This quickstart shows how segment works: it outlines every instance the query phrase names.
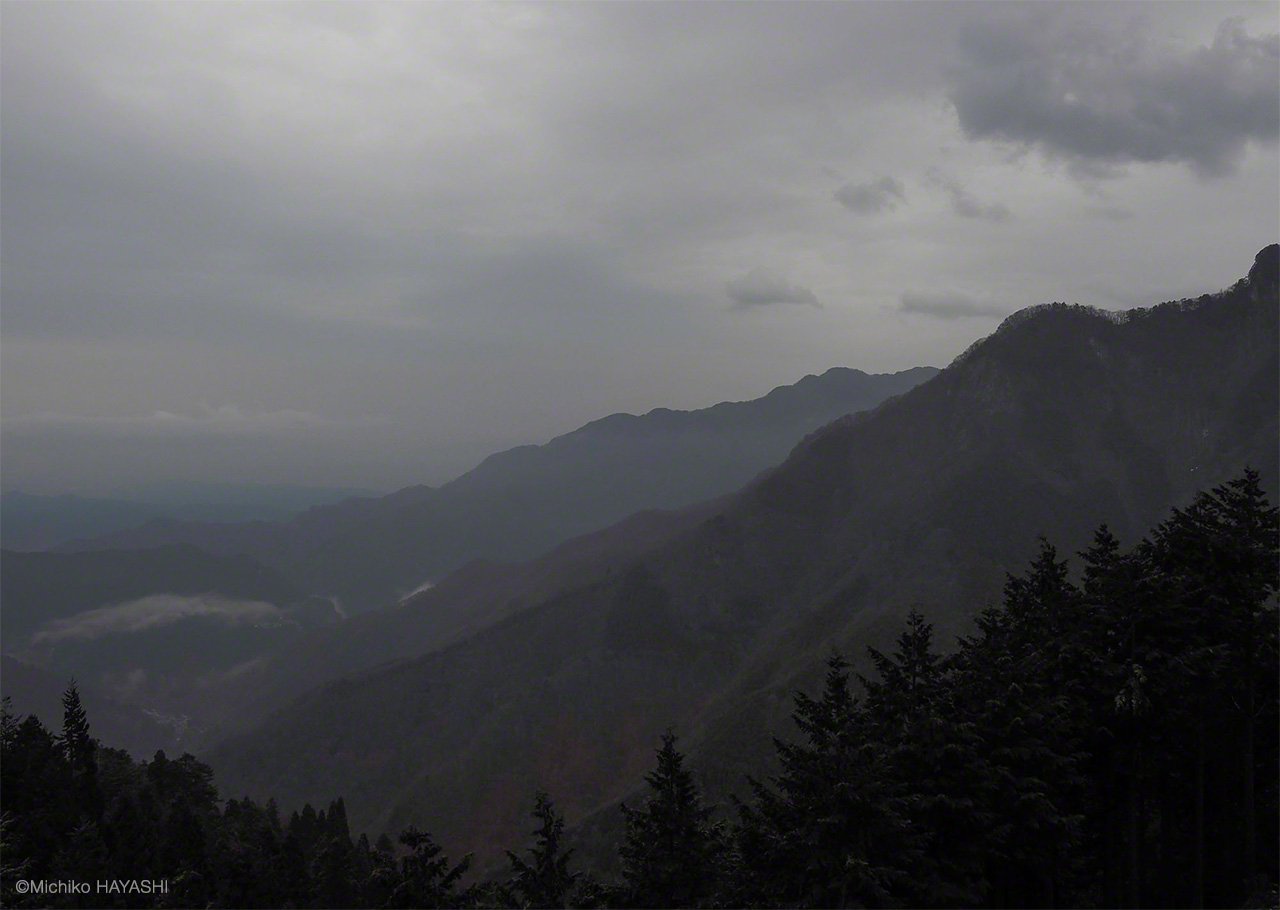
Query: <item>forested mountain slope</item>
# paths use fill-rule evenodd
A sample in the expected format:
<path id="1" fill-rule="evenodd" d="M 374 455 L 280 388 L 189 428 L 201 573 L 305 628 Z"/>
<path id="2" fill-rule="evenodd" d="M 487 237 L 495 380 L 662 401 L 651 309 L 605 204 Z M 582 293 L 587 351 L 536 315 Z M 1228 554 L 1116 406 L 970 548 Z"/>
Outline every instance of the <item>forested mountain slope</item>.
<path id="1" fill-rule="evenodd" d="M 213 555 L 186 544 L 146 549 L 60 553 L 0 551 L 0 636 L 8 670 L 0 676 L 0 694 L 12 697 L 16 712 L 45 713 L 71 678 L 79 679 L 90 699 L 112 706 L 102 714 L 112 723 L 102 734 L 106 743 L 146 756 L 157 741 L 147 711 L 183 726 L 212 681 L 235 675 L 235 669 L 274 649 L 284 649 L 310 630 L 338 621 L 332 602 L 306 597 L 274 571 L 244 555 Z M 142 722 L 116 722 L 137 716 Z M 185 732 L 195 734 L 199 721 Z"/>
<path id="2" fill-rule="evenodd" d="M 635 514 L 608 528 L 564 543 L 537 559 L 519 565 L 479 559 L 446 577 L 441 583 L 388 609 L 370 612 L 315 629 L 194 693 L 193 711 L 202 719 L 197 744 L 213 743 L 233 731 L 242 730 L 316 686 L 334 679 L 362 673 L 384 663 L 421 656 L 454 643 L 568 588 L 606 580 L 645 554 L 692 528 L 719 508 L 719 499 L 675 511 L 649 510 Z"/>
<path id="3" fill-rule="evenodd" d="M 163 592 L 178 595 L 220 594 L 233 599 L 266 601 L 280 606 L 302 598 L 302 594 L 273 571 L 245 556 L 214 556 L 192 547 L 175 545 L 152 549 L 74 553 L 27 552 L 0 550 L 0 626 L 7 651 L 20 647 L 44 624 L 82 612 Z"/>
<path id="4" fill-rule="evenodd" d="M 209 754 L 230 792 L 273 793 L 288 805 L 342 791 L 355 826 L 387 829 L 424 819 L 443 842 L 485 854 L 517 838 L 527 823 L 523 808 L 537 785 L 554 791 L 572 824 L 628 794 L 648 765 L 651 745 L 669 723 L 687 735 L 694 761 L 720 770 L 708 782 L 713 795 L 740 780 L 791 706 L 791 689 L 805 683 L 833 645 L 855 654 L 896 634 L 906 611 L 915 605 L 936 624 L 939 642 L 950 643 L 977 612 L 997 601 L 1006 571 L 1021 569 L 1034 554 L 1036 534 L 1047 534 L 1065 554 L 1084 547 L 1103 520 L 1127 543 L 1195 493 L 1254 465 L 1274 499 L 1278 465 L 1277 246 L 1260 252 L 1247 278 L 1221 294 L 1119 314 L 1057 304 L 1021 311 L 935 378 L 869 413 L 838 421 L 810 436 L 780 467 L 755 481 L 696 526 L 602 580 L 561 589 L 515 615 L 441 652 L 324 687 Z"/>
<path id="5" fill-rule="evenodd" d="M 311 594 L 338 597 L 350 612 L 391 604 L 426 581 L 435 581 L 476 558 L 523 560 L 538 556 L 563 541 L 604 527 L 642 509 L 672 509 L 730 493 L 782 459 L 805 434 L 844 414 L 865 410 L 928 379 L 938 371 L 924 366 L 894 374 L 870 374 L 838 367 L 747 402 L 728 402 L 692 412 L 657 409 L 641 416 L 616 413 L 538 446 L 523 446 L 490 456 L 476 468 L 440 488 L 410 487 L 378 499 L 362 499 L 311 509 L 288 522 L 208 523 L 157 521 L 138 528 L 67 545 L 64 549 L 137 548 L 184 542 L 218 554 L 246 553 L 280 572 Z"/>

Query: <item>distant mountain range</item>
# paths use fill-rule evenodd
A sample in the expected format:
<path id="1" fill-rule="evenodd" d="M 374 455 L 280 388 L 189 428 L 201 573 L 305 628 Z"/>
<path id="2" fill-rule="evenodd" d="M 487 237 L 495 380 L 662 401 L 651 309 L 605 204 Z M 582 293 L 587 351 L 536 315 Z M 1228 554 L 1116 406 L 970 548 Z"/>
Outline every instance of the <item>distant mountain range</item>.
<path id="1" fill-rule="evenodd" d="M 528 560 L 571 538 L 599 529 L 642 509 L 672 509 L 732 492 L 781 460 L 805 434 L 842 415 L 863 410 L 910 389 L 938 371 L 923 367 L 892 374 L 869 374 L 839 367 L 776 389 L 758 400 L 720 404 L 698 411 L 655 410 L 641 416 L 616 413 L 538 446 L 523 446 L 490 456 L 474 469 L 439 488 L 410 487 L 384 497 L 357 499 L 309 510 L 286 522 L 211 523 L 156 520 L 139 527 L 65 545 L 64 550 L 137 549 L 183 542 L 216 554 L 245 554 L 274 569 L 308 593 L 337 597 L 350 612 L 391 605 L 410 592 L 480 557 L 501 560 Z"/>
<path id="2" fill-rule="evenodd" d="M 496 455 L 440 490 L 414 486 L 383 497 L 358 497 L 305 511 L 288 521 L 190 522 L 162 519 L 62 546 L 57 552 L 0 551 L 0 622 L 5 651 L 60 678 L 74 676 L 122 702 L 177 717 L 189 716 L 188 742 L 244 726 L 320 682 L 443 646 L 527 606 L 538 591 L 553 591 L 576 579 L 608 575 L 624 559 L 645 551 L 691 523 L 688 515 L 660 511 L 729 492 L 781 459 L 805 434 L 820 424 L 907 390 L 938 371 L 923 367 L 887 376 L 839 368 L 775 390 L 764 398 L 688 412 L 658 409 L 642 417 L 616 414 L 540 446 L 526 446 Z M 6 530 L 14 510 L 17 537 L 56 537 L 71 528 L 138 518 L 138 503 L 7 494 L 2 505 Z M 185 486 L 132 492 L 172 503 L 222 493 L 228 510 L 320 493 L 304 488 Z M 407 595 L 465 564 L 432 598 L 396 605 Z M 385 606 L 383 619 L 334 623 L 351 606 Z M 556 547 L 567 539 L 641 512 L 607 532 Z M 499 562 L 546 552 L 528 568 Z"/>
<path id="3" fill-rule="evenodd" d="M 524 833 L 534 788 L 545 787 L 578 830 L 606 828 L 649 766 L 660 732 L 671 723 L 680 734 L 713 797 L 723 797 L 748 769 L 759 771 L 799 684 L 809 689 L 832 646 L 854 656 L 896 634 L 907 609 L 921 608 L 945 645 L 999 595 L 1006 572 L 1023 568 L 1044 533 L 1066 554 L 1082 547 L 1101 521 L 1127 542 L 1194 495 L 1254 465 L 1274 500 L 1280 470 L 1280 326 L 1277 319 L 1280 246 L 1260 252 L 1247 276 L 1226 292 L 1120 314 L 1056 303 L 1020 311 L 932 379 L 866 413 L 839 419 L 808 436 L 783 463 L 719 502 L 655 519 L 661 529 L 642 541 L 620 529 L 602 532 L 579 574 L 557 573 L 554 558 L 511 570 L 495 585 L 484 572 L 447 579 L 386 618 L 399 623 L 408 611 L 496 618 L 491 625 L 417 643 L 439 649 L 319 687 L 207 753 L 227 793 L 275 794 L 286 807 L 343 793 L 353 826 L 374 831 L 424 823 L 452 851 L 477 850 L 482 863 Z"/>
<path id="4" fill-rule="evenodd" d="M 294 485 L 244 485 L 205 483 L 172 483 L 141 486 L 110 498 L 71 495 L 36 495 L 13 490 L 0 494 L 0 545 L 7 549 L 27 551 L 50 549 L 69 540 L 97 537 L 157 520 L 219 521 L 284 520 L 305 509 L 358 496 L 371 496 L 371 491 L 340 488 L 318 488 Z"/>

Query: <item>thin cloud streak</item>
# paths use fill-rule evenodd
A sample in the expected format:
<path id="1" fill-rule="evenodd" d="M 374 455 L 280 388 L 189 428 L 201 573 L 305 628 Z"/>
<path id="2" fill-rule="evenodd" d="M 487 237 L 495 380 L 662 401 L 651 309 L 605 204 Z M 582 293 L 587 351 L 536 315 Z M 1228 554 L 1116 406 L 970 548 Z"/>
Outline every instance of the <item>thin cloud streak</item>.
<path id="1" fill-rule="evenodd" d="M 307 411 L 288 409 L 273 411 L 246 411 L 234 405 L 206 406 L 195 416 L 158 410 L 146 415 L 118 417 L 92 417 L 43 412 L 29 417 L 5 418 L 2 424 L 6 431 L 22 433 L 49 433 L 170 436 L 234 435 L 251 434 L 283 434 L 351 426 L 350 422 L 334 420 Z M 364 418 L 358 423 L 369 426 L 385 422 L 385 418 Z"/>
<path id="2" fill-rule="evenodd" d="M 727 283 L 726 292 L 734 309 L 753 309 L 784 304 L 792 304 L 821 308 L 821 303 L 810 288 L 791 283 L 784 275 L 763 267 L 757 267 L 746 274 Z"/>
<path id="3" fill-rule="evenodd" d="M 951 209 L 960 217 L 998 223 L 1006 222 L 1012 218 L 1012 212 L 1002 203 L 985 203 L 980 201 L 954 178 L 941 172 L 936 168 L 931 168 L 926 176 L 927 182 L 942 189 L 949 197 Z"/>
<path id="4" fill-rule="evenodd" d="M 194 618 L 212 618 L 230 625 L 246 624 L 278 625 L 285 621 L 277 607 L 267 602 L 235 600 L 212 594 L 185 596 L 170 594 L 154 594 L 129 602 L 93 609 L 46 623 L 32 638 L 33 644 L 52 643 L 66 640 L 87 641 L 113 635 L 133 634 Z"/>
<path id="5" fill-rule="evenodd" d="M 903 313 L 944 320 L 954 320 L 980 317 L 989 318 L 1002 318 L 1010 314 L 1008 309 L 992 303 L 984 303 L 962 294 L 930 294 L 904 293 L 900 300 L 899 310 Z"/>

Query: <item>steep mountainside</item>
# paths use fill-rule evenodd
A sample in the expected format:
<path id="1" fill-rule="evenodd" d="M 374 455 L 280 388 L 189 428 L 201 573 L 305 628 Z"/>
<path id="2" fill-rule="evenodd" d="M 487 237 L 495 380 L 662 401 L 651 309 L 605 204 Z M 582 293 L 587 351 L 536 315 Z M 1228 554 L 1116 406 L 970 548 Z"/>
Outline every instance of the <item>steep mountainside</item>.
<path id="1" fill-rule="evenodd" d="M 440 584 L 413 596 L 393 608 L 359 615 L 343 622 L 318 628 L 217 681 L 209 680 L 189 706 L 200 719 L 197 743 L 210 743 L 231 731 L 243 729 L 317 685 L 397 660 L 416 657 L 444 647 L 535 604 L 565 588 L 604 581 L 643 555 L 690 529 L 715 512 L 721 502 L 716 500 L 677 511 L 642 511 L 606 529 L 567 542 L 529 563 L 516 564 L 477 560 L 445 578 Z"/>
<path id="2" fill-rule="evenodd" d="M 25 643 L 41 625 L 82 612 L 159 593 L 190 595 L 216 593 L 232 599 L 262 601 L 283 605 L 302 598 L 301 593 L 273 571 L 245 556 L 214 556 L 189 546 L 170 546 L 146 550 L 104 551 L 61 553 L 0 551 L 0 632 L 9 651 Z"/>
<path id="3" fill-rule="evenodd" d="M 70 549 L 130 548 L 184 541 L 215 553 L 245 553 L 278 570 L 310 593 L 338 597 L 351 612 L 387 605 L 475 559 L 520 560 L 533 558 L 560 542 L 606 526 L 642 509 L 670 509 L 728 494 L 780 460 L 807 433 L 841 415 L 869 408 L 922 382 L 938 372 L 931 367 L 878 375 L 838 368 L 773 391 L 760 399 L 687 412 L 658 409 L 640 417 L 617 413 L 539 446 L 524 446 L 491 456 L 470 472 L 436 490 L 414 486 L 379 499 L 363 499 L 311 510 L 286 523 L 210 524 L 157 521 L 136 529 L 69 545 Z"/>
<path id="4" fill-rule="evenodd" d="M 188 728 L 193 708 L 214 681 L 228 677 L 266 652 L 284 649 L 307 633 L 335 623 L 340 618 L 329 601 L 305 597 L 277 574 L 246 556 L 214 556 L 190 546 L 179 545 L 143 550 L 61 553 L 0 551 L 0 630 L 5 656 L 21 658 L 0 680 L 0 692 L 13 698 L 15 711 L 35 713 L 73 677 L 96 692 L 116 720 L 101 734 L 109 745 L 125 748 L 150 747 L 165 725 L 146 720 L 148 711 Z M 35 684 L 53 679 L 57 685 Z"/>
<path id="5" fill-rule="evenodd" d="M 943 643 L 998 594 L 1006 570 L 1022 568 L 1043 532 L 1069 554 L 1104 520 L 1124 539 L 1153 524 L 1171 506 L 1253 464 L 1274 492 L 1278 467 L 1277 246 L 1261 252 L 1249 276 L 1224 294 L 1118 314 L 1056 304 L 1021 312 L 932 380 L 869 413 L 838 421 L 809 437 L 787 460 L 685 532 L 606 577 L 569 585 L 447 649 L 319 689 L 208 754 L 230 792 L 273 793 L 289 804 L 342 791 L 354 826 L 381 829 L 417 822 L 454 850 L 477 849 L 482 860 L 521 837 L 534 787 L 547 787 L 573 823 L 604 814 L 647 770 L 658 734 L 669 723 L 686 736 L 695 766 L 717 770 L 703 781 L 721 795 L 768 747 L 768 736 L 789 709 L 792 686 L 809 680 L 832 645 L 854 654 L 898 631 L 897 618 L 915 604 L 936 624 Z"/>

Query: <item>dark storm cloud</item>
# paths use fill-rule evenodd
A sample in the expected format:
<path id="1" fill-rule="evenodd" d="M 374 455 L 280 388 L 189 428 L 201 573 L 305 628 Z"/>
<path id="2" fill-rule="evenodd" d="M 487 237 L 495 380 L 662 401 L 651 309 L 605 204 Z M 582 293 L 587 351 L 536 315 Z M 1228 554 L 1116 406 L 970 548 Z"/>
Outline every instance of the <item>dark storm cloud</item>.
<path id="1" fill-rule="evenodd" d="M 976 317 L 1003 317 L 1009 314 L 1008 309 L 993 304 L 983 303 L 965 295 L 953 293 L 941 294 L 928 294 L 904 293 L 901 298 L 899 310 L 904 313 L 945 320 L 952 320 Z"/>
<path id="2" fill-rule="evenodd" d="M 806 305 L 820 308 L 821 304 L 811 290 L 803 286 L 791 284 L 786 277 L 763 267 L 758 267 L 726 284 L 726 292 L 734 309 L 749 309 L 780 304 L 793 304 Z"/>
<path id="3" fill-rule="evenodd" d="M 834 198 L 848 210 L 857 214 L 874 214 L 893 209 L 905 199 L 905 188 L 901 182 L 888 175 L 873 181 L 860 184 L 847 183 L 835 191 Z"/>
<path id="4" fill-rule="evenodd" d="M 1060 17 L 1034 10 L 965 26 L 960 33 L 961 63 L 950 70 L 951 96 L 963 133 L 970 139 L 998 140 L 1040 149 L 1050 155 L 1107 165 L 1162 162 L 1187 164 L 1203 177 L 1230 174 L 1249 141 L 1274 142 L 1280 132 L 1280 35 L 1249 35 L 1239 21 L 1225 20 L 1210 44 L 1189 49 L 1159 47 L 1146 33 L 1124 28 L 1107 28 L 1082 21 L 1063 22 Z"/>
<path id="5" fill-rule="evenodd" d="M 952 210 L 961 217 L 997 223 L 1007 221 L 1013 216 L 1010 211 L 1002 202 L 986 203 L 979 200 L 962 186 L 957 180 L 931 168 L 927 176 L 930 183 L 941 188 L 948 194 Z"/>

